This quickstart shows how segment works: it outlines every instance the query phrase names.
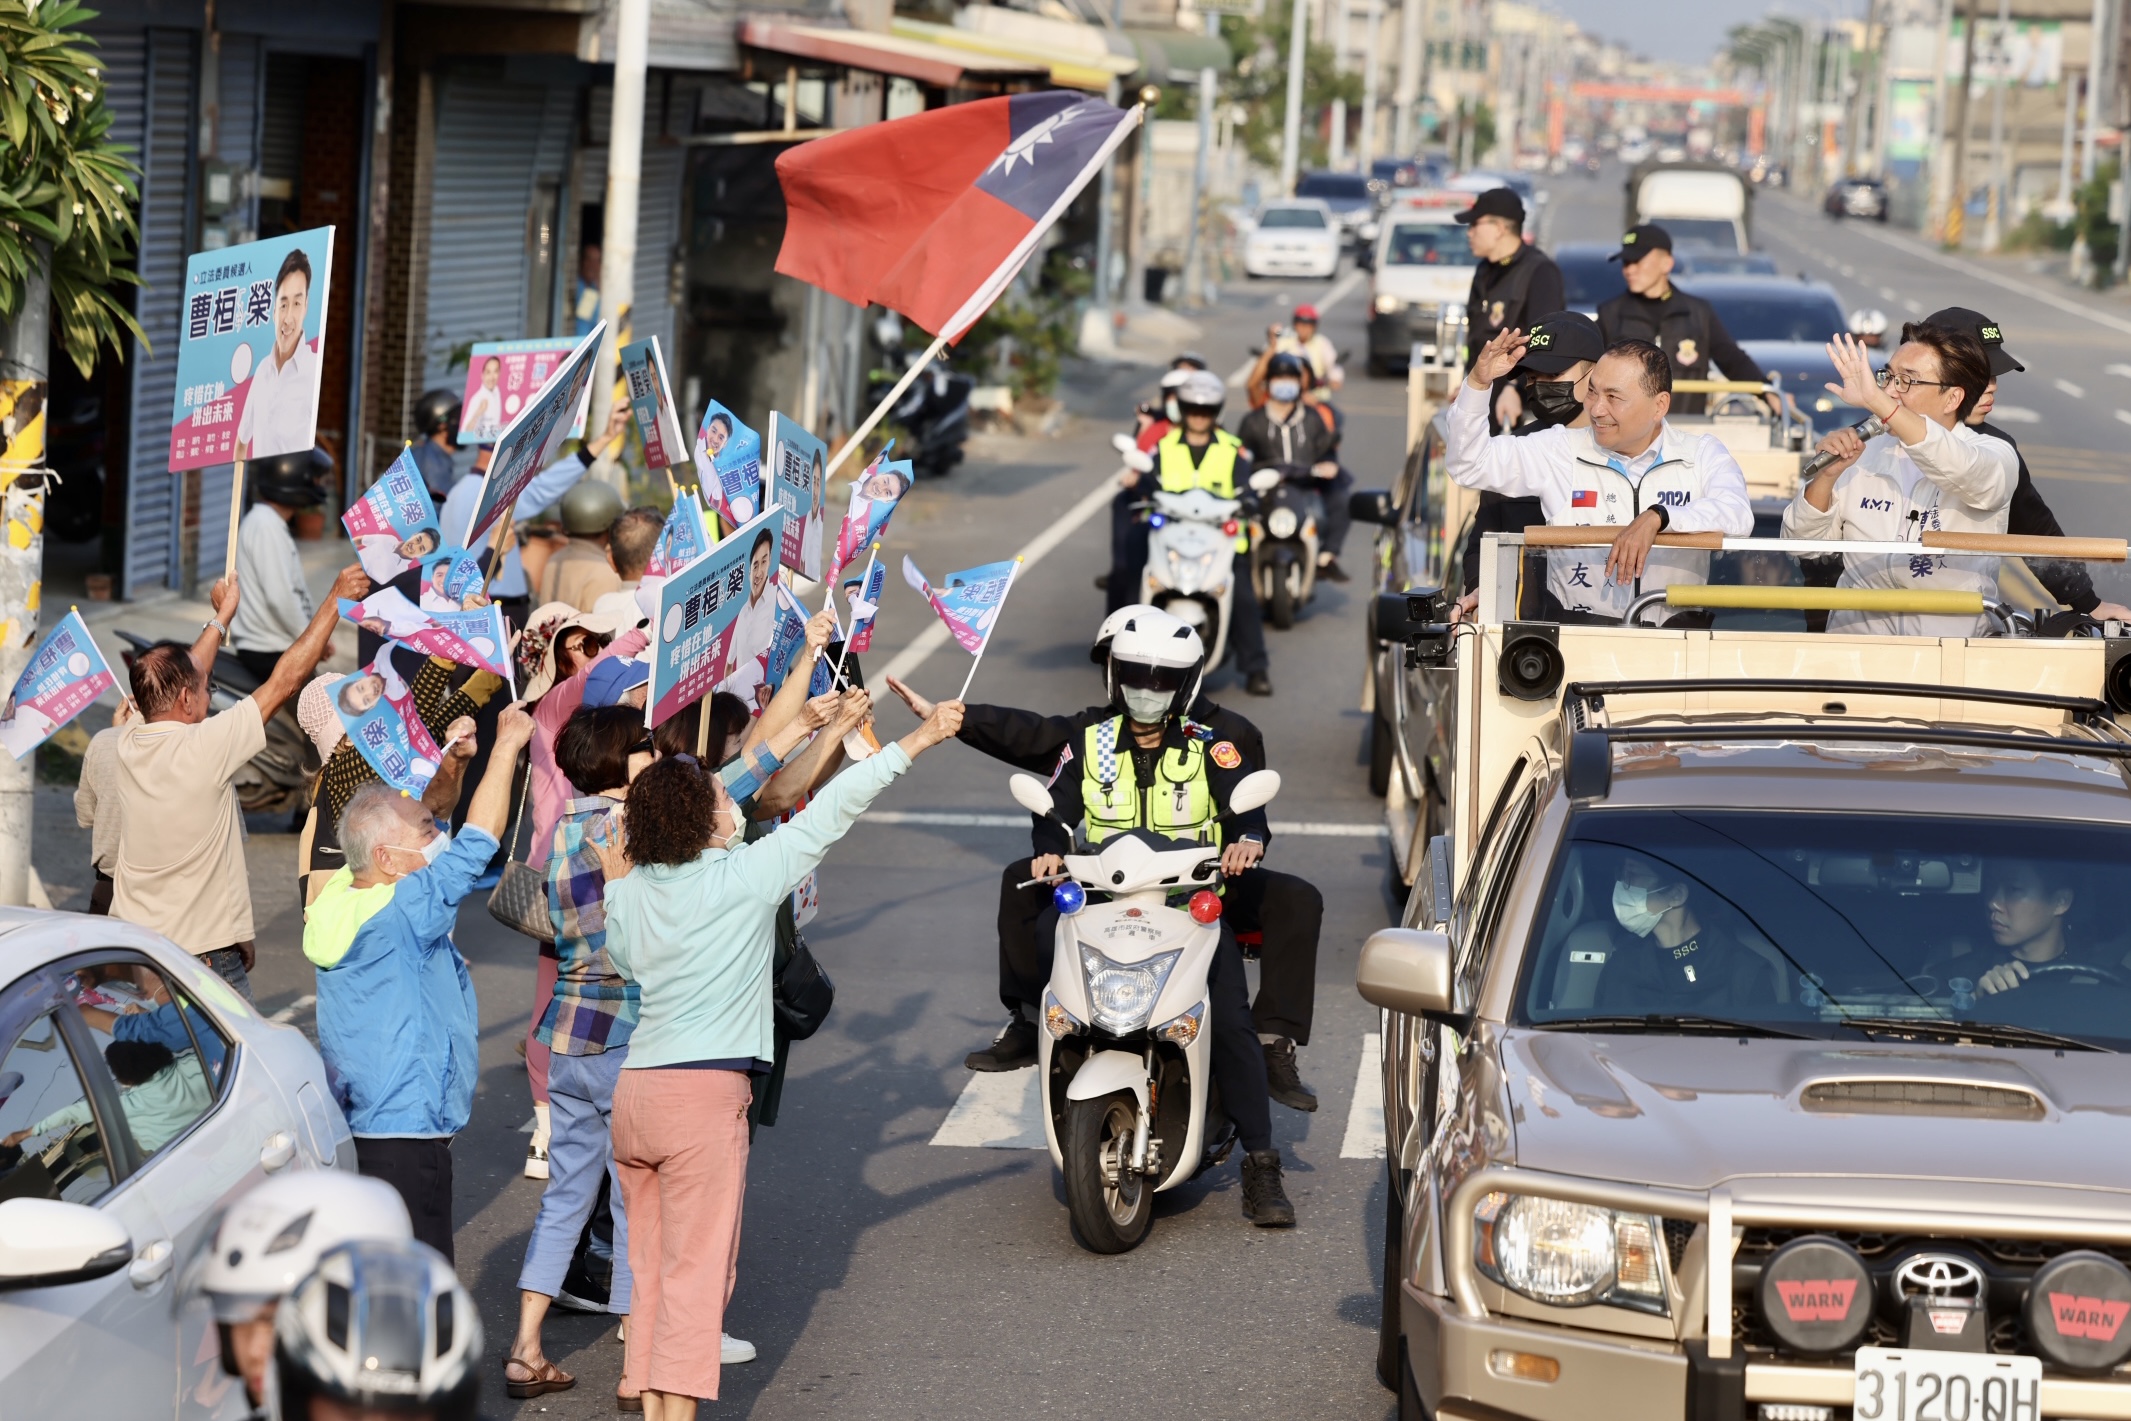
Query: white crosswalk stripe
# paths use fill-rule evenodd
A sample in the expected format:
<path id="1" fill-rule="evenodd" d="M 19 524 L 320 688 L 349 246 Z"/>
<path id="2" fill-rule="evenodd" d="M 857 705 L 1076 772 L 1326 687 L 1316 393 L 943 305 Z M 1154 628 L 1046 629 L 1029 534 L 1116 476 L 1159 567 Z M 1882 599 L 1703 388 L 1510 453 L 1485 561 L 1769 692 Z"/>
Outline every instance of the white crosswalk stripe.
<path id="1" fill-rule="evenodd" d="M 1343 1159 L 1382 1159 L 1385 1154 L 1385 1131 L 1381 1060 L 1381 1035 L 1369 1032 L 1364 1038 L 1355 1086 L 1340 1154 Z"/>
<path id="2" fill-rule="evenodd" d="M 1039 1150 L 1047 1148 L 1041 1118 L 1041 1098 L 1036 1067 L 1007 1072 L 974 1073 L 930 1142 L 934 1146 L 1028 1150 Z"/>
<path id="3" fill-rule="evenodd" d="M 268 1019 L 278 1024 L 289 1024 L 300 1012 L 316 1004 L 316 997 L 312 994 L 303 994 L 288 1005 L 269 1015 Z"/>

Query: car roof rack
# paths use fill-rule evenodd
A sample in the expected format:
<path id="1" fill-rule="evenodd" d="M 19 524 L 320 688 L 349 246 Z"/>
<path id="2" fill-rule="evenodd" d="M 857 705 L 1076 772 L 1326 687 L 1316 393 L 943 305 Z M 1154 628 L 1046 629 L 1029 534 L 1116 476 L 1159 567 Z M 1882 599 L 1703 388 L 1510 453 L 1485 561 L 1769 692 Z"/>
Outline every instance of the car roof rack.
<path id="1" fill-rule="evenodd" d="M 1717 678 L 1573 683 L 1564 690 L 1564 713 L 1569 732 L 1564 785 L 1572 801 L 1604 799 L 1611 789 L 1613 743 L 1679 740 L 1810 740 L 1867 743 L 1899 742 L 2104 757 L 2115 760 L 2131 786 L 2131 738 L 2111 719 L 2108 705 L 2096 699 L 2005 690 L 1844 680 L 1761 678 Z M 2054 735 L 2044 731 L 1991 730 L 1908 722 L 1896 724 L 1831 724 L 1806 720 L 1698 721 L 1618 726 L 1608 724 L 1604 700 L 1610 695 L 1710 692 L 1814 692 L 1953 700 L 2059 709 L 2095 738 Z"/>

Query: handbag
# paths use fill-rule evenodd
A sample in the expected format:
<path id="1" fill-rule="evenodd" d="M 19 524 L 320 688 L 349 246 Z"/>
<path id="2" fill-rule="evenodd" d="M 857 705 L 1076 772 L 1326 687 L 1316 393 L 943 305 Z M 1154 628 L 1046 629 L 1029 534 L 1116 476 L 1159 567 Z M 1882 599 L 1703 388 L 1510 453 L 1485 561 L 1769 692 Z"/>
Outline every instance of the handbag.
<path id="1" fill-rule="evenodd" d="M 777 965 L 773 975 L 773 1004 L 776 1022 L 790 1040 L 804 1040 L 814 1035 L 826 1019 L 834 1005 L 835 991 L 833 982 L 801 938 L 795 936 L 790 956 Z"/>
<path id="2" fill-rule="evenodd" d="M 549 908 L 545 874 L 533 868 L 518 857 L 518 845 L 523 836 L 525 800 L 531 777 L 529 771 L 518 805 L 516 830 L 509 853 L 488 899 L 488 912 L 500 923 L 542 943 L 553 943 L 555 932 Z"/>

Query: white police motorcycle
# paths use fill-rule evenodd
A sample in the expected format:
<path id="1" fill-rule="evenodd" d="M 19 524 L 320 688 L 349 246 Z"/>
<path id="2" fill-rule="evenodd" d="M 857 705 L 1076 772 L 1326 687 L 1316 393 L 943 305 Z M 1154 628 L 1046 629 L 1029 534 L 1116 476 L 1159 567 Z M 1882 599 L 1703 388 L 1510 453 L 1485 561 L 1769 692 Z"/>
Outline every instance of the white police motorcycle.
<path id="1" fill-rule="evenodd" d="M 1135 829 L 1111 836 L 1094 852 L 1067 855 L 1054 895 L 1059 911 L 1053 971 L 1042 1002 L 1038 1065 L 1045 1131 L 1052 1160 L 1064 1177 L 1069 1214 L 1077 1238 L 1094 1253 L 1121 1253 L 1136 1247 L 1152 1228 L 1154 1195 L 1176 1187 L 1226 1159 L 1236 1143 L 1235 1128 L 1220 1107 L 1212 1078 L 1209 976 L 1220 937 L 1219 847 Z M 1247 812 L 1271 802 L 1281 787 L 1278 773 L 1259 770 L 1241 779 L 1230 798 L 1229 813 Z M 1016 802 L 1037 815 L 1052 816 L 1053 798 L 1041 779 L 1018 773 L 1009 782 Z"/>
<path id="2" fill-rule="evenodd" d="M 1207 649 L 1209 667 L 1222 664 L 1234 590 L 1235 561 L 1234 541 L 1240 530 L 1241 503 L 1197 487 L 1184 493 L 1156 492 L 1152 498 L 1148 552 L 1139 600 L 1167 612 L 1191 626 Z"/>

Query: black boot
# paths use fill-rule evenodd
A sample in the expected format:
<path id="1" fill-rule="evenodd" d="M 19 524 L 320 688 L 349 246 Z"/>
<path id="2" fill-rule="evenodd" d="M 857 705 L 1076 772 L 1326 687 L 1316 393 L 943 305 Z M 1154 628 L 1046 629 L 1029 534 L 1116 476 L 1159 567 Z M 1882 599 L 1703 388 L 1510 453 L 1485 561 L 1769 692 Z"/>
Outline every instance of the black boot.
<path id="1" fill-rule="evenodd" d="M 1299 1078 L 1295 1044 L 1292 1039 L 1283 1037 L 1264 1045 L 1269 1093 L 1272 1099 L 1292 1109 L 1313 1113 L 1318 1107 L 1318 1098 Z"/>
<path id="2" fill-rule="evenodd" d="M 1292 1228 L 1296 1221 L 1295 1212 L 1283 1189 L 1281 1156 L 1276 1148 L 1247 1154 L 1242 1163 L 1243 1186 L 1242 1207 L 1245 1216 L 1262 1228 Z"/>
<path id="3" fill-rule="evenodd" d="M 989 1047 L 970 1053 L 965 1059 L 965 1066 L 973 1072 L 1005 1072 L 1033 1066 L 1038 1058 L 1035 1024 L 1017 1012 L 1001 1030 Z"/>
<path id="4" fill-rule="evenodd" d="M 1273 694 L 1273 688 L 1268 675 L 1263 671 L 1250 674 L 1246 679 L 1245 688 L 1248 694 L 1255 696 L 1269 696 Z"/>

